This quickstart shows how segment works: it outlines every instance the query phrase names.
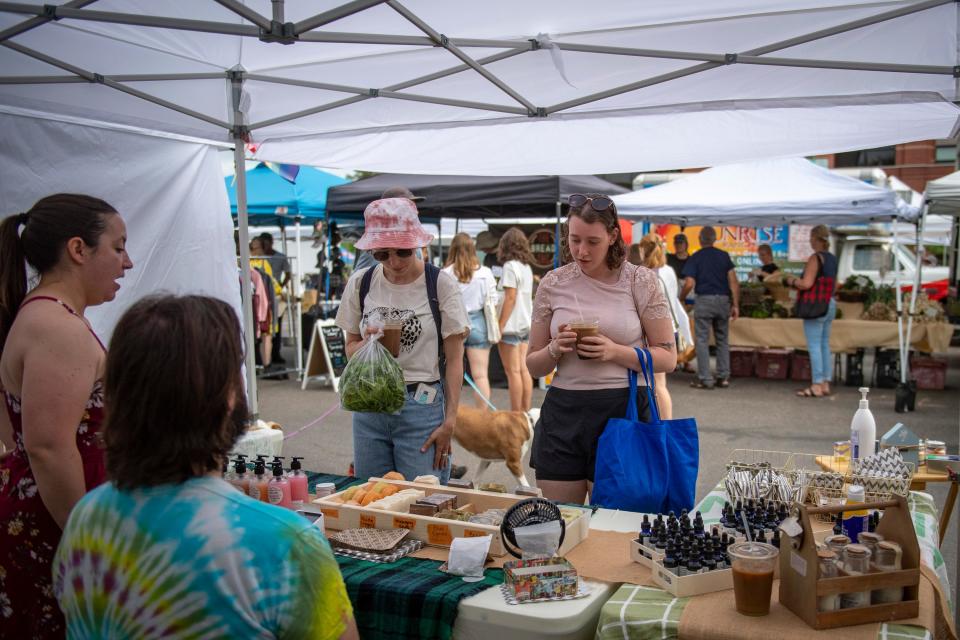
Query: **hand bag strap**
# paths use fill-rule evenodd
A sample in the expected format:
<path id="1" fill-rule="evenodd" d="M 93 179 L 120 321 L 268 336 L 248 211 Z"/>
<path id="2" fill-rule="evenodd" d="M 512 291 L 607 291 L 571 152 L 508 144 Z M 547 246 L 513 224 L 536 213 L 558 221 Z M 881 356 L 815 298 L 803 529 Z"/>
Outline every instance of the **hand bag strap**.
<path id="1" fill-rule="evenodd" d="M 655 392 L 652 357 L 648 350 L 635 347 L 646 385 L 646 392 L 653 422 L 659 424 L 661 420 L 655 397 Z M 628 374 L 630 389 L 627 411 L 627 418 L 634 421 L 639 421 L 638 410 L 636 402 L 638 375 L 636 371 L 629 369 Z"/>

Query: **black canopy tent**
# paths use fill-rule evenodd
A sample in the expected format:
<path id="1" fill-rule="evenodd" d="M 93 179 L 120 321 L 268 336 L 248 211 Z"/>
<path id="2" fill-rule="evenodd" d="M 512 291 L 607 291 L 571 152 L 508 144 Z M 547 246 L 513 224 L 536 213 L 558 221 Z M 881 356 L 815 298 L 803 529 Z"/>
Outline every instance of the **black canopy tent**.
<path id="1" fill-rule="evenodd" d="M 518 177 L 379 174 L 369 178 L 329 188 L 327 199 L 327 212 L 334 216 L 361 213 L 370 202 L 379 198 L 385 189 L 396 186 L 403 186 L 425 199 L 417 204 L 423 218 L 442 218 L 550 217 L 559 214 L 558 205 L 564 206 L 568 195 L 576 193 L 601 193 L 607 195 L 626 193 L 628 189 L 594 176 L 522 176 Z"/>

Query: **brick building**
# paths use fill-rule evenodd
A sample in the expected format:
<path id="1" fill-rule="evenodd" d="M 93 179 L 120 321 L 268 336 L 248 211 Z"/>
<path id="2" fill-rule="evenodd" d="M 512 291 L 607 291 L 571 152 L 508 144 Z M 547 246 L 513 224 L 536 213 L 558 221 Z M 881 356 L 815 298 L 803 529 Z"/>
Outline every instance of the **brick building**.
<path id="1" fill-rule="evenodd" d="M 880 167 L 888 176 L 895 176 L 918 192 L 923 192 L 928 181 L 939 178 L 956 170 L 957 140 L 926 140 L 873 149 L 833 154 L 822 156 L 827 162 L 828 168 Z"/>

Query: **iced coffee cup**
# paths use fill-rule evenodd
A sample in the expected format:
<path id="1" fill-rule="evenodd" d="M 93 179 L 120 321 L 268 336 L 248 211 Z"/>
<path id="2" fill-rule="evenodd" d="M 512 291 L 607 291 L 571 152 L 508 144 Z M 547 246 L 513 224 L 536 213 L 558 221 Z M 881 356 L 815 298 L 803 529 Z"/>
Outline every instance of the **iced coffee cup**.
<path id="1" fill-rule="evenodd" d="M 577 347 L 579 347 L 582 339 L 589 336 L 597 336 L 599 333 L 599 318 L 595 317 L 586 317 L 576 319 L 570 323 L 570 330 L 577 334 Z M 593 359 L 590 357 L 581 356 L 578 350 L 577 355 L 579 359 Z"/>
<path id="2" fill-rule="evenodd" d="M 751 542 L 740 542 L 729 547 L 728 551 L 732 564 L 732 572 L 737 613 L 749 616 L 764 616 L 769 614 L 772 586 L 775 566 L 778 561 L 779 550 L 770 544 Z"/>
<path id="3" fill-rule="evenodd" d="M 395 357 L 399 357 L 400 352 L 401 340 L 402 324 L 398 323 L 391 323 L 383 325 L 383 336 L 381 340 L 382 345 Z"/>

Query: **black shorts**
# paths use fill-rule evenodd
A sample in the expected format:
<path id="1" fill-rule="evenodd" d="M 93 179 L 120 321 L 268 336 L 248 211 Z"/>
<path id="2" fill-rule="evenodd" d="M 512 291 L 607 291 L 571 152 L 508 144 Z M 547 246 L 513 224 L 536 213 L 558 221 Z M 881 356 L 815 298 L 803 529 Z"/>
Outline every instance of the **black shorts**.
<path id="1" fill-rule="evenodd" d="M 530 464 L 535 470 L 537 480 L 572 481 L 586 480 L 593 481 L 598 441 L 610 418 L 623 418 L 626 414 L 630 388 L 583 390 L 569 390 L 552 387 L 547 392 L 534 433 Z M 638 414 L 641 421 L 651 421 L 646 386 L 638 389 L 637 400 Z"/>

